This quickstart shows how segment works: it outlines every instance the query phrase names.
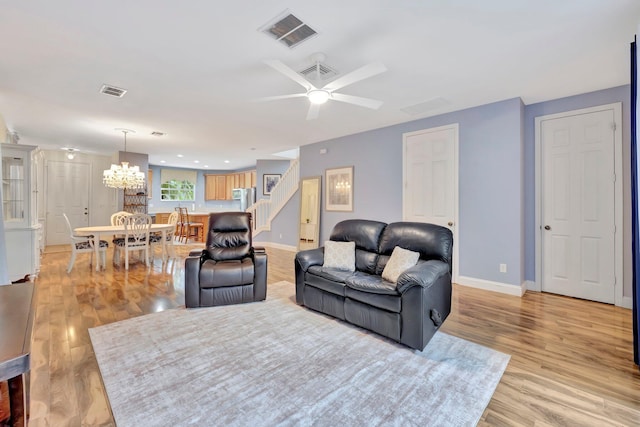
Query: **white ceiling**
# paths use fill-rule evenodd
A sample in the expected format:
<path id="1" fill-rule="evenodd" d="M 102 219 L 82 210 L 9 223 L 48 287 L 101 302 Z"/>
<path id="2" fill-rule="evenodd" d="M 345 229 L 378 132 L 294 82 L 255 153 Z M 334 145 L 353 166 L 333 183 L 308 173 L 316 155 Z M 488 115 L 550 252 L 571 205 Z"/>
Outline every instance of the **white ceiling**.
<path id="1" fill-rule="evenodd" d="M 127 151 L 149 153 L 149 163 L 195 168 L 236 169 L 255 165 L 256 159 L 276 158 L 273 154 L 314 142 L 515 97 L 529 104 L 629 83 L 629 45 L 640 24 L 640 0 L 329 0 L 312 2 L 185 0 L 113 0 L 106 2 L 79 0 L 5 1 L 0 2 L 0 111 L 9 129 L 19 134 L 20 142 L 54 150 L 64 146 L 107 155 L 123 149 L 123 137 L 115 128 L 130 128 L 137 132 L 128 136 Z M 328 64 L 343 75 L 375 60 L 384 63 L 389 71 L 343 88 L 339 92 L 385 101 L 378 111 L 333 101 L 322 106 L 318 120 L 306 121 L 308 99 L 298 98 L 256 103 L 255 98 L 301 92 L 302 87 L 263 63 L 274 58 L 297 70 L 311 64 L 310 57 L 314 52 L 325 52 Z M 287 9 L 320 33 L 291 50 L 257 30 Z M 437 99 L 440 106 L 416 115 L 408 114 L 401 109 Z M 123 98 L 109 97 L 98 92 L 103 83 L 129 90 Z M 162 138 L 149 135 L 153 130 L 167 133 Z"/>

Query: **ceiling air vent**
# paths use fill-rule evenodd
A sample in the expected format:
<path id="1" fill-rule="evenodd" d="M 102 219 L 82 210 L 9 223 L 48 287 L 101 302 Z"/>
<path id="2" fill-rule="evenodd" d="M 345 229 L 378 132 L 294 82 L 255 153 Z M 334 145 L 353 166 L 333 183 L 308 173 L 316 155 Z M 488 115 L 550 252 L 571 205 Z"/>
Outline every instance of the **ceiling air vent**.
<path id="1" fill-rule="evenodd" d="M 165 133 L 157 131 L 154 131 L 150 133 L 152 134 L 150 135 L 158 137 L 166 135 L 165 134 Z"/>
<path id="2" fill-rule="evenodd" d="M 334 69 L 325 64 L 321 63 L 317 63 L 302 70 L 298 71 L 298 73 L 309 79 L 324 80 L 335 76 L 339 73 Z"/>
<path id="3" fill-rule="evenodd" d="M 100 90 L 101 93 L 112 96 L 119 97 L 123 97 L 127 91 L 126 89 L 119 88 L 111 85 L 103 84 Z"/>
<path id="4" fill-rule="evenodd" d="M 306 24 L 300 19 L 287 10 L 279 16 L 259 29 L 263 33 L 279 41 L 287 46 L 287 47 L 292 48 L 318 34 L 316 31 Z"/>

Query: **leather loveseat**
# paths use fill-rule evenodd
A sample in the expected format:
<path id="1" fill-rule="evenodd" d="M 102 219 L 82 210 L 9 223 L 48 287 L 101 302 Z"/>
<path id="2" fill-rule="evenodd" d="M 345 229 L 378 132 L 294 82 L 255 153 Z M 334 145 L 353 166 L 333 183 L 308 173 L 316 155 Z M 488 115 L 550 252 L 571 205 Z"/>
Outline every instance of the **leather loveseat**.
<path id="1" fill-rule="evenodd" d="M 423 350 L 450 312 L 452 288 L 452 254 L 453 238 L 450 229 L 432 224 L 409 222 L 384 223 L 376 221 L 355 219 L 343 221 L 335 226 L 330 236 L 330 242 L 355 242 L 355 271 L 348 271 L 323 267 L 325 247 L 297 252 L 295 259 L 296 291 L 296 303 L 367 329 L 415 349 Z M 399 274 L 396 284 L 383 279 L 381 275 L 396 246 L 419 253 L 418 263 Z"/>

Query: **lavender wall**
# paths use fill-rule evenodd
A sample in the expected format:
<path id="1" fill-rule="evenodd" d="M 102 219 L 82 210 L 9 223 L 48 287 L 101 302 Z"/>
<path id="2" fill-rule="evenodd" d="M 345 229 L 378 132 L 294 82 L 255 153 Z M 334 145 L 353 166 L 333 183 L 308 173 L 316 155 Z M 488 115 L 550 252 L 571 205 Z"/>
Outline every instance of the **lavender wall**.
<path id="1" fill-rule="evenodd" d="M 522 253 L 524 248 L 522 213 L 522 102 L 517 98 L 482 106 L 300 147 L 301 176 L 324 175 L 325 168 L 354 165 L 354 211 L 347 213 L 326 211 L 322 205 L 320 242 L 327 239 L 334 225 L 343 219 L 352 218 L 374 219 L 389 222 L 402 220 L 402 137 L 403 133 L 455 123 L 459 123 L 459 174 L 460 216 L 459 221 L 460 239 L 456 243 L 459 247 L 459 275 L 520 286 L 523 279 Z M 498 273 L 501 262 L 508 265 L 508 273 Z M 298 221 L 297 216 L 289 220 L 293 227 Z M 321 154 L 320 149 L 326 149 L 326 154 Z"/>
<path id="2" fill-rule="evenodd" d="M 387 222 L 402 220 L 402 133 L 455 123 L 459 123 L 459 197 L 459 251 L 460 275 L 480 279 L 516 285 L 535 280 L 535 184 L 534 180 L 535 144 L 534 123 L 537 116 L 619 102 L 623 104 L 623 150 L 624 230 L 630 229 L 629 170 L 629 85 L 524 106 L 519 98 L 504 101 L 392 126 L 300 147 L 300 177 L 322 175 L 324 188 L 324 169 L 354 165 L 354 211 L 347 213 L 327 212 L 322 201 L 320 242 L 327 239 L 333 226 L 342 219 L 353 218 L 375 219 Z M 270 236 L 261 236 L 261 240 L 281 243 L 296 245 L 299 199 L 296 194 L 282 214 L 277 217 Z M 630 243 L 625 232 L 624 249 L 624 296 L 631 296 Z M 499 273 L 497 266 L 502 263 L 508 264 L 507 273 Z M 321 154 L 320 149 L 327 149 L 326 154 Z"/>

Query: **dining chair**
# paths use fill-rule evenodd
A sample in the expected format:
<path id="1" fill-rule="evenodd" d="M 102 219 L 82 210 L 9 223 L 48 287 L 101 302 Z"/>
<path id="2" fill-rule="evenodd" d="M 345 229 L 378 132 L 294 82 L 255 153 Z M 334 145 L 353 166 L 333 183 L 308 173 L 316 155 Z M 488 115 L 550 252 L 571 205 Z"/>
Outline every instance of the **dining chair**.
<path id="1" fill-rule="evenodd" d="M 110 222 L 112 226 L 120 225 L 124 225 L 124 219 L 132 213 L 125 211 L 120 211 L 111 215 Z M 119 264 L 120 260 L 119 259 L 119 251 L 116 250 L 114 253 L 114 263 Z M 121 234 L 113 235 L 113 243 L 116 244 L 116 239 L 120 239 L 125 236 Z"/>
<path id="2" fill-rule="evenodd" d="M 167 224 L 172 224 L 174 227 L 166 231 L 166 237 L 165 243 L 168 248 L 170 256 L 174 258 L 176 257 L 174 242 L 176 231 L 178 229 L 179 213 L 178 211 L 175 211 L 170 214 L 168 219 Z M 152 233 L 150 237 L 151 252 L 153 255 L 155 246 L 162 245 L 162 235 L 161 231 L 156 233 Z"/>
<path id="3" fill-rule="evenodd" d="M 78 236 L 74 234 L 69 220 L 66 214 L 62 213 L 64 218 L 70 235 L 72 251 L 67 270 L 67 274 L 71 272 L 78 253 L 90 253 L 90 265 L 92 265 L 94 250 L 94 236 Z M 106 253 L 108 246 L 108 242 L 104 240 L 100 240 L 99 245 L 99 252 L 102 259 L 102 265 L 106 265 Z"/>
<path id="4" fill-rule="evenodd" d="M 126 211 L 120 211 L 111 215 L 111 220 L 110 218 L 111 225 L 122 225 L 125 217 L 131 215 L 131 213 Z"/>
<path id="5" fill-rule="evenodd" d="M 180 241 L 183 236 L 185 240 L 184 243 L 188 243 L 189 238 L 197 238 L 203 230 L 205 224 L 197 222 L 191 222 L 187 207 L 180 207 L 181 214 L 183 221 L 183 231 Z"/>
<path id="6" fill-rule="evenodd" d="M 118 255 L 118 265 L 120 262 L 121 252 L 124 252 L 125 260 L 125 269 L 128 270 L 129 264 L 129 253 L 133 251 L 144 252 L 144 261 L 145 265 L 149 265 L 149 257 L 150 253 L 149 236 L 152 219 L 150 215 L 146 214 L 133 214 L 125 216 L 123 224 L 126 233 L 123 238 L 114 239 L 115 247 L 116 252 L 120 252 Z M 115 253 L 114 255 L 114 263 L 115 261 Z"/>
<path id="7" fill-rule="evenodd" d="M 178 215 L 178 219 L 176 232 L 173 238 L 177 238 L 179 242 L 181 241 L 184 231 L 184 226 L 185 220 L 183 217 L 182 207 L 175 207 L 175 211 Z"/>

